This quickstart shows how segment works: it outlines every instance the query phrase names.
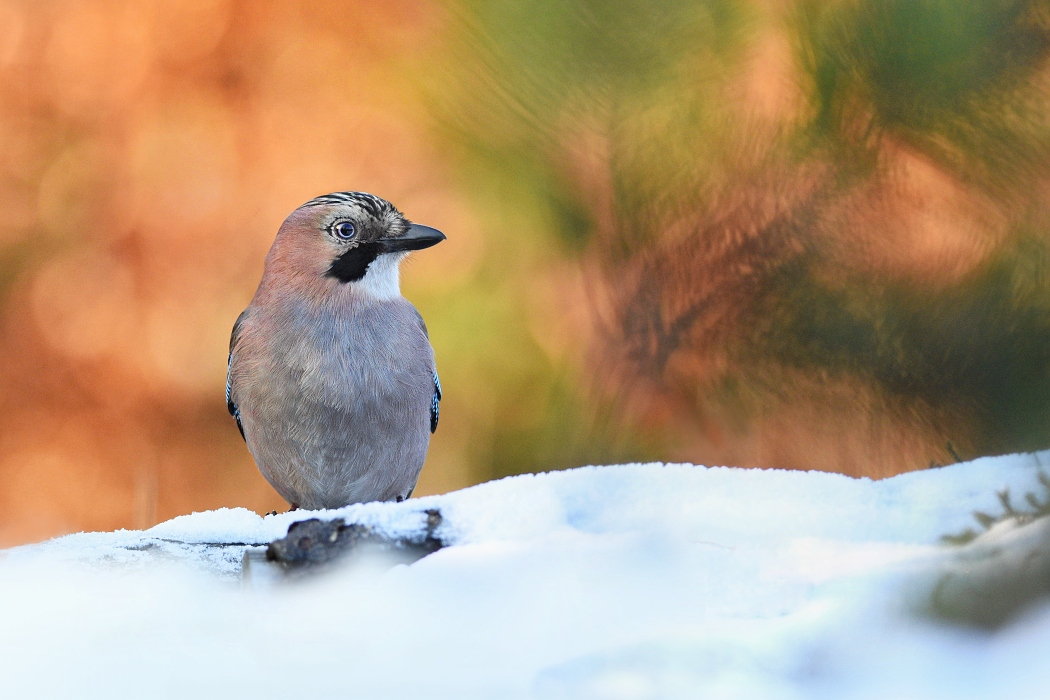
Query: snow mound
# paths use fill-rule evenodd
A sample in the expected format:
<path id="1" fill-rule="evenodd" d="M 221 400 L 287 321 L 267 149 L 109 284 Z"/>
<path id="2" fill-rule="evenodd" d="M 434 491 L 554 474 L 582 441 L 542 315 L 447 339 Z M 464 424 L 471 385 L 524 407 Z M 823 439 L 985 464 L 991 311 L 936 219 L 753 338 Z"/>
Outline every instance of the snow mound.
<path id="1" fill-rule="evenodd" d="M 939 538 L 973 527 L 973 511 L 999 512 L 998 491 L 1037 492 L 1044 454 L 989 458 L 875 482 L 832 474 L 651 464 L 597 467 L 504 479 L 450 494 L 391 504 L 366 504 L 320 513 L 298 512 L 262 517 L 240 508 L 185 515 L 144 531 L 83 533 L 8 551 L 0 561 L 0 671 L 8 697 L 182 697 L 192 694 L 229 697 L 492 698 L 913 698 L 1044 697 L 1050 676 L 1043 652 L 1050 643 L 1050 612 L 1040 609 L 995 635 L 942 626 L 912 615 L 910 601 L 923 593 L 931 572 L 948 556 Z M 240 565 L 245 551 L 284 536 L 290 523 L 309 517 L 342 518 L 395 535 L 419 531 L 422 512 L 433 507 L 443 514 L 441 537 L 449 546 L 407 567 L 356 564 L 292 585 L 244 586 Z"/>

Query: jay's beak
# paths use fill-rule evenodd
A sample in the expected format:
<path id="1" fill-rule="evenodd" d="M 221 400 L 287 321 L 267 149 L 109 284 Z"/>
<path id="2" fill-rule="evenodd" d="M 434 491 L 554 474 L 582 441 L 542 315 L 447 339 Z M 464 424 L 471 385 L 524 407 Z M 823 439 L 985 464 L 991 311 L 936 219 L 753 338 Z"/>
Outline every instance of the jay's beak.
<path id="1" fill-rule="evenodd" d="M 418 224 L 411 224 L 406 234 L 400 237 L 380 239 L 383 252 L 391 253 L 396 252 L 406 252 L 428 248 L 446 239 L 443 233 L 434 228 Z"/>

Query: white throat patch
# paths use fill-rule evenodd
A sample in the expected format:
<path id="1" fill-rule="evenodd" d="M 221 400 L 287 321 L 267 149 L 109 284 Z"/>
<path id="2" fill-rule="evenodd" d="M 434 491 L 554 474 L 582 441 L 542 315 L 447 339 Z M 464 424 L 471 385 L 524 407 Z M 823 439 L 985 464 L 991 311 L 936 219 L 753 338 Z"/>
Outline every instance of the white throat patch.
<path id="1" fill-rule="evenodd" d="M 369 265 L 363 278 L 353 284 L 364 293 L 376 299 L 383 300 L 395 299 L 401 296 L 399 284 L 399 264 L 407 254 L 381 254 Z"/>

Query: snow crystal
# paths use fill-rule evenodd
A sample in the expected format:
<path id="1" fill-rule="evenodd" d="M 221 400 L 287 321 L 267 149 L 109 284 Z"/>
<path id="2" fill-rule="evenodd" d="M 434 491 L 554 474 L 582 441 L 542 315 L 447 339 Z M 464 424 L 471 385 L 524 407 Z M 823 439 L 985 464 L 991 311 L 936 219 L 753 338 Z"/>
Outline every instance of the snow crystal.
<path id="1" fill-rule="evenodd" d="M 321 513 L 298 512 L 262 517 L 241 508 L 176 517 L 149 530 L 78 534 L 8 551 L 0 561 L 0 672 L 8 698 L 182 697 L 539 698 L 917 698 L 1042 697 L 1050 679 L 1044 653 L 1050 643 L 1050 610 L 1038 610 L 994 635 L 947 627 L 912 615 L 908 601 L 947 555 L 939 539 L 974 526 L 972 511 L 998 512 L 997 491 L 1036 492 L 1043 454 L 991 458 L 874 481 L 832 474 L 652 464 L 594 467 L 504 479 L 446 495 L 385 504 L 364 504 Z M 292 585 L 242 585 L 243 552 L 286 534 L 289 523 L 310 517 L 343 518 L 393 535 L 418 532 L 425 508 L 440 508 L 445 548 L 407 567 L 363 562 Z"/>

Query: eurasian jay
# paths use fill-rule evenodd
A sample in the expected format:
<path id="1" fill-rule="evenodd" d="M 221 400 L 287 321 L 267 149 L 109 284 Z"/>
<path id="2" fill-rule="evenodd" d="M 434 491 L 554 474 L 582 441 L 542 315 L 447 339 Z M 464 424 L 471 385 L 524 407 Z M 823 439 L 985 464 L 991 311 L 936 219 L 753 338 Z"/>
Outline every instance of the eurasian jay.
<path id="1" fill-rule="evenodd" d="M 439 230 L 411 223 L 388 201 L 363 192 L 338 192 L 314 198 L 294 211 L 283 223 L 266 258 L 262 280 L 248 308 L 236 319 L 231 338 L 226 389 L 227 404 L 263 476 L 295 508 L 335 508 L 358 502 L 404 500 L 412 494 L 438 420 L 441 390 L 426 327 L 418 311 L 399 292 L 399 264 L 410 252 L 435 245 L 446 238 Z"/>

